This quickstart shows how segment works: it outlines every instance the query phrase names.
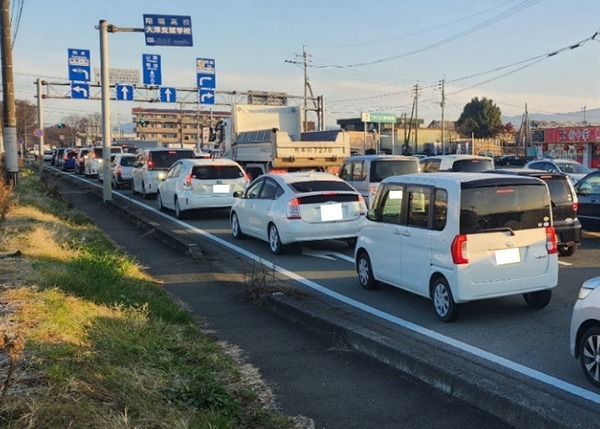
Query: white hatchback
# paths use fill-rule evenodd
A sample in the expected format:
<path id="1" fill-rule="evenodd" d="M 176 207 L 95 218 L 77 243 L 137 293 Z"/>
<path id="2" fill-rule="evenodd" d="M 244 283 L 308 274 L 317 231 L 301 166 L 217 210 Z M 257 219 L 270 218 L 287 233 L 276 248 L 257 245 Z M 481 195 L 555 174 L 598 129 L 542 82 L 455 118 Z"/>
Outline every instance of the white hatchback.
<path id="1" fill-rule="evenodd" d="M 374 203 L 359 231 L 355 251 L 356 268 L 361 286 L 366 289 L 374 289 L 380 281 L 431 299 L 437 314 L 445 323 L 456 319 L 460 303 L 482 299 L 522 294 L 529 307 L 543 308 L 550 302 L 552 289 L 558 284 L 558 256 L 556 236 L 552 223 L 551 205 L 548 188 L 542 180 L 529 177 L 482 173 L 431 173 L 386 177 L 379 187 Z"/>
<path id="2" fill-rule="evenodd" d="M 300 242 L 333 239 L 344 239 L 353 244 L 366 211 L 365 201 L 361 194 L 340 178 L 329 173 L 307 172 L 298 173 L 266 174 L 255 179 L 244 193 L 237 194 L 230 214 L 232 235 L 238 239 L 248 235 L 268 242 L 272 253 L 281 254 L 289 244 Z"/>
<path id="3" fill-rule="evenodd" d="M 243 192 L 249 180 L 241 166 L 232 160 L 224 159 L 180 159 L 173 164 L 166 173 L 165 178 L 158 186 L 157 193 L 157 206 L 159 210 L 168 209 L 174 210 L 177 218 L 182 218 L 185 213 L 195 209 L 216 208 L 230 208 L 234 202 L 233 192 Z"/>

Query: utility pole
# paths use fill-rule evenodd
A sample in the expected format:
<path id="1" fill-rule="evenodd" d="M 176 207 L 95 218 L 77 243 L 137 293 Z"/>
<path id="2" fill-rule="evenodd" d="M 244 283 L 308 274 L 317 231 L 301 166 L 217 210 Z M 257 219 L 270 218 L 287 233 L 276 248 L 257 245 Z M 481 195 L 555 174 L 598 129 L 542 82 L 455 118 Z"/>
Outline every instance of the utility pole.
<path id="1" fill-rule="evenodd" d="M 304 81 L 304 85 L 303 122 L 303 131 L 307 131 L 307 126 L 308 118 L 307 120 L 308 104 L 308 95 L 309 89 L 312 95 L 312 91 L 308 78 L 308 60 L 309 56 L 306 51 L 306 46 L 303 44 L 302 62 L 286 60 L 285 62 L 298 65 L 298 64 L 302 64 L 303 68 Z M 320 104 L 318 99 L 316 108 L 319 121 L 323 118 L 319 115 L 322 115 L 322 106 Z M 313 101 L 314 103 L 314 96 Z"/>
<path id="2" fill-rule="evenodd" d="M 18 186 L 19 171 L 16 114 L 12 57 L 12 51 L 11 34 L 9 10 L 9 0 L 1 0 L 2 4 L 1 19 L 0 23 L 2 30 L 1 54 L 2 70 L 3 112 L 3 130 L 5 157 L 4 174 L 6 183 L 12 183 L 13 186 Z"/>
<path id="3" fill-rule="evenodd" d="M 582 124 L 585 126 L 587 125 L 586 116 L 586 107 L 585 105 L 582 107 L 583 111 L 583 120 Z"/>
<path id="4" fill-rule="evenodd" d="M 441 86 L 442 100 L 440 104 L 441 108 L 441 138 L 442 150 L 442 154 L 445 154 L 445 120 L 444 116 L 445 104 L 445 79 L 442 79 L 441 84 Z"/>
<path id="5" fill-rule="evenodd" d="M 415 87 L 415 148 L 413 152 L 414 154 L 418 153 L 418 130 L 419 126 L 418 121 L 418 100 L 419 88 L 419 84 L 416 84 Z"/>
<path id="6" fill-rule="evenodd" d="M 38 128 L 43 131 L 44 129 L 43 124 L 43 118 L 42 95 L 42 82 L 39 78 L 36 80 L 37 98 L 37 112 Z M 40 165 L 43 165 L 44 140 L 44 136 L 43 132 L 38 138 L 39 148 L 39 157 Z"/>

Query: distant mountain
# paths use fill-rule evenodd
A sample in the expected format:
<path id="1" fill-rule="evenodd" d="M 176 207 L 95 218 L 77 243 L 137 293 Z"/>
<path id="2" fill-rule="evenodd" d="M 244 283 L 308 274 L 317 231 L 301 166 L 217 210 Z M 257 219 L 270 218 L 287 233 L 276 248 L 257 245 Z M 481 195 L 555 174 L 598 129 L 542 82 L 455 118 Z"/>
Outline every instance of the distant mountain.
<path id="1" fill-rule="evenodd" d="M 551 114 L 529 113 L 529 120 L 539 122 L 545 126 L 566 127 L 582 126 L 584 120 L 582 111 L 575 112 Z M 600 125 L 600 108 L 585 111 L 587 125 Z M 510 117 L 506 116 L 501 117 L 503 123 L 512 123 L 514 127 L 518 129 L 520 126 L 522 121 L 523 115 Z"/>

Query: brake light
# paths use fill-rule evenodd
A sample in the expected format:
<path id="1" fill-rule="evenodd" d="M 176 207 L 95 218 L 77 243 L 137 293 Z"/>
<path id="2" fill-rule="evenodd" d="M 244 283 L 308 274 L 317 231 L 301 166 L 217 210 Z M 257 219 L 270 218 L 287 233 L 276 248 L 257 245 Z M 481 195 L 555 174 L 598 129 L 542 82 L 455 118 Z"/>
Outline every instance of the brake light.
<path id="1" fill-rule="evenodd" d="M 147 163 L 149 169 L 152 169 L 154 164 L 152 160 L 150 158 Z"/>
<path id="2" fill-rule="evenodd" d="M 245 172 L 244 171 L 243 176 L 246 182 L 250 182 L 250 178 L 248 174 Z"/>
<path id="3" fill-rule="evenodd" d="M 378 186 L 370 186 L 369 189 L 369 194 L 371 195 L 375 195 L 377 191 Z"/>
<path id="4" fill-rule="evenodd" d="M 467 235 L 456 235 L 451 245 L 451 254 L 454 264 L 468 264 L 467 249 Z"/>
<path id="5" fill-rule="evenodd" d="M 290 219 L 301 219 L 300 212 L 300 206 L 298 198 L 294 198 L 288 202 L 287 209 L 287 218 Z"/>
<path id="6" fill-rule="evenodd" d="M 360 211 L 360 215 L 366 215 L 367 209 L 365 200 L 363 196 L 359 194 L 359 199 Z"/>
<path id="7" fill-rule="evenodd" d="M 286 172 L 286 170 L 282 169 L 273 169 L 269 170 L 269 173 L 274 174 L 285 174 Z"/>
<path id="8" fill-rule="evenodd" d="M 120 176 L 121 176 L 122 172 L 122 166 L 118 166 L 116 170 L 117 175 Z"/>
<path id="9" fill-rule="evenodd" d="M 557 240 L 555 230 L 553 227 L 549 226 L 547 227 L 546 228 L 546 245 L 548 253 L 549 254 L 556 254 L 558 251 L 557 244 Z"/>
<path id="10" fill-rule="evenodd" d="M 191 190 L 192 188 L 192 175 L 190 174 L 188 174 L 183 185 L 183 189 Z"/>
<path id="11" fill-rule="evenodd" d="M 574 202 L 572 206 L 574 212 L 577 212 L 578 208 L 578 202 Z"/>

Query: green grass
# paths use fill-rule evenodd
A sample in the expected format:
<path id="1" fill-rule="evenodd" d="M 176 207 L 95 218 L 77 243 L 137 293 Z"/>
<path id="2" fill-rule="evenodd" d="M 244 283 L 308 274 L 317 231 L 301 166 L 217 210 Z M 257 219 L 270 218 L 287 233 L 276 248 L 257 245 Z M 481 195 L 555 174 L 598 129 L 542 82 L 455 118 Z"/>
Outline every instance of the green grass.
<path id="1" fill-rule="evenodd" d="M 20 272 L 20 284 L 0 287 L 0 301 L 14 304 L 16 311 L 0 318 L 0 331 L 5 338 L 24 338 L 25 346 L 22 351 L 6 341 L 0 347 L 0 358 L 13 352 L 12 359 L 18 364 L 14 375 L 0 365 L 0 384 L 8 388 L 0 403 L 0 427 L 13 428 L 260 428 L 291 428 L 293 420 L 274 409 L 272 401 L 264 399 L 239 362 L 210 335 L 201 330 L 192 316 L 170 299 L 157 282 L 147 276 L 133 259 L 117 250 L 87 219 L 58 197 L 56 189 L 48 188 L 33 174 L 22 174 L 20 184 L 14 191 L 18 205 L 9 210 L 6 221 L 0 224 L 0 253 L 20 249 L 24 255 L 12 266 L 5 261 L 0 270 Z M 85 237 L 83 243 L 79 240 L 63 240 L 64 236 Z"/>

